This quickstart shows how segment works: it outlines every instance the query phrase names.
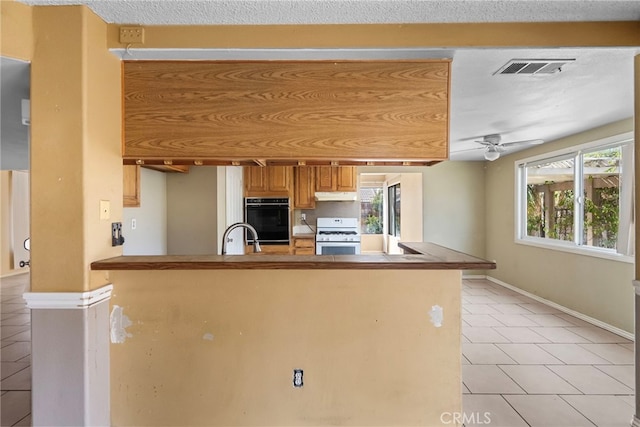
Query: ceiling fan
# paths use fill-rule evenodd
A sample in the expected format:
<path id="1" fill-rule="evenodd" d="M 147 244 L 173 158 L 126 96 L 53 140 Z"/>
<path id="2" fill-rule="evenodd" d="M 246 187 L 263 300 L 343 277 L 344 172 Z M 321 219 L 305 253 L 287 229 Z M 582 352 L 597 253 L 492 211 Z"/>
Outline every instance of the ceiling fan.
<path id="1" fill-rule="evenodd" d="M 508 148 L 517 146 L 536 145 L 544 143 L 544 140 L 540 139 L 526 140 L 503 143 L 501 143 L 501 136 L 498 134 L 485 135 L 481 141 L 474 141 L 484 146 L 485 151 L 484 154 L 484 158 L 489 161 L 494 161 L 499 158 L 501 153 L 505 152 Z"/>

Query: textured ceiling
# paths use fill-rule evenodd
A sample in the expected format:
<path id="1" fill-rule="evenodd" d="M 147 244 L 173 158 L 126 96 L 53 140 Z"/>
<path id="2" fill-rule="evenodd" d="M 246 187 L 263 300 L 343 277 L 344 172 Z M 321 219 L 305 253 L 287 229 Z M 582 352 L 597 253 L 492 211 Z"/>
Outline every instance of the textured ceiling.
<path id="1" fill-rule="evenodd" d="M 142 0 L 22 0 L 28 4 L 86 4 L 108 23 L 131 23 L 147 25 L 174 24 L 194 25 L 200 24 L 306 24 L 349 23 L 433 23 L 478 22 L 595 21 L 640 20 L 640 1 L 594 1 L 494 0 L 393 0 L 389 1 L 353 0 L 213 0 L 206 1 Z"/>

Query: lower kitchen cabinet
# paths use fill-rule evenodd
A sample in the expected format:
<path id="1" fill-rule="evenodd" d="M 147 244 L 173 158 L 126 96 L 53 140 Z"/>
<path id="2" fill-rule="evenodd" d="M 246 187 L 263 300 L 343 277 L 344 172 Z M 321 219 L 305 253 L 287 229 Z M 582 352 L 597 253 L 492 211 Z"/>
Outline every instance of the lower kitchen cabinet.
<path id="1" fill-rule="evenodd" d="M 315 255 L 315 235 L 308 237 L 293 237 L 293 246 L 292 251 L 293 255 Z"/>
<path id="2" fill-rule="evenodd" d="M 286 245 L 268 244 L 260 244 L 261 252 L 255 255 L 260 255 L 260 253 L 265 254 L 278 254 L 287 255 L 291 253 L 290 246 L 285 244 Z M 253 245 L 245 245 L 245 254 L 254 254 L 253 249 Z"/>

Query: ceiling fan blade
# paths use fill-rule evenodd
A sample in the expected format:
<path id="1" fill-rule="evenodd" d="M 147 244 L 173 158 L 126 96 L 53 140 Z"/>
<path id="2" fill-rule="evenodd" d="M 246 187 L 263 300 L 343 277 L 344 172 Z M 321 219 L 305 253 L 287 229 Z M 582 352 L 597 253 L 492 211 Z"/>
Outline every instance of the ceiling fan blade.
<path id="1" fill-rule="evenodd" d="M 544 143 L 544 140 L 540 139 L 534 139 L 532 140 L 527 140 L 517 141 L 500 144 L 503 147 L 508 147 L 526 145 L 538 145 Z"/>
<path id="2" fill-rule="evenodd" d="M 455 139 L 458 141 L 471 141 L 480 140 L 487 134 L 483 134 L 481 135 L 475 136 L 463 138 Z"/>
<path id="3" fill-rule="evenodd" d="M 480 150 L 484 150 L 486 148 L 482 147 L 474 147 L 476 148 L 472 148 L 460 150 L 452 150 L 451 149 L 450 154 L 454 154 L 468 152 Z"/>

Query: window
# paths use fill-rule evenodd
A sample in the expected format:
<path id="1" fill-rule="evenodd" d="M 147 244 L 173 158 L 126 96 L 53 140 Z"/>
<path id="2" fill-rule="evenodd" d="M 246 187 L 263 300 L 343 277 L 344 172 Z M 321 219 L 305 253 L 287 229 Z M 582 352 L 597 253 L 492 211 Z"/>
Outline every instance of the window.
<path id="1" fill-rule="evenodd" d="M 400 207 L 401 203 L 400 202 L 401 197 L 400 194 L 400 184 L 395 184 L 395 185 L 388 187 L 388 209 L 389 223 L 388 234 L 393 236 L 400 237 L 400 220 L 401 216 Z"/>
<path id="2" fill-rule="evenodd" d="M 361 187 L 359 191 L 359 196 L 361 203 L 361 207 L 360 211 L 361 217 L 361 234 L 383 234 L 383 187 L 379 185 L 374 186 Z"/>
<path id="3" fill-rule="evenodd" d="M 567 150 L 516 162 L 516 170 L 518 186 L 517 239 L 520 243 L 552 246 L 556 248 L 612 255 L 618 254 L 631 256 L 633 252 L 633 187 L 634 183 L 633 162 L 633 142 L 628 134 L 623 137 L 611 138 Z"/>

